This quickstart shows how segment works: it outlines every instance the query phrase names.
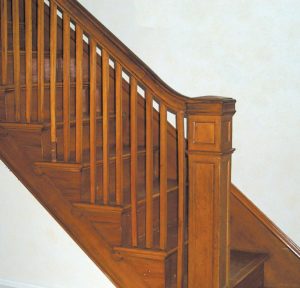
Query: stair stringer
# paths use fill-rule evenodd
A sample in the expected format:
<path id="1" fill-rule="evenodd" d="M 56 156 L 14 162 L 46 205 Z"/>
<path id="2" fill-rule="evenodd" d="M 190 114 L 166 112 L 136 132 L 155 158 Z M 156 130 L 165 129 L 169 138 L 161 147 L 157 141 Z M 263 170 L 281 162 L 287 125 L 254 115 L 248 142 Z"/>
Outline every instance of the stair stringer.
<path id="1" fill-rule="evenodd" d="M 21 146 L 16 144 L 13 133 L 0 126 L 0 158 L 14 174 L 61 226 L 79 246 L 109 278 L 117 287 L 131 287 L 133 278 L 136 288 L 145 288 L 149 287 L 140 276 L 125 259 L 121 259 L 115 255 L 112 249 L 103 238 L 99 236 L 89 222 L 86 221 L 85 218 L 73 212 L 72 205 L 65 200 L 56 187 L 46 175 L 37 175 L 30 160 L 23 152 Z"/>

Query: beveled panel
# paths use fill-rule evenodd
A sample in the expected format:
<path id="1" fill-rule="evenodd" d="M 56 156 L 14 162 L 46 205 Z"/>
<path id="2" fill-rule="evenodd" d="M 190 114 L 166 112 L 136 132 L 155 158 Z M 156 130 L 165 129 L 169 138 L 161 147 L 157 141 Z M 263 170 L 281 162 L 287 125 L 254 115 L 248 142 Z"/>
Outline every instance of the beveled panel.
<path id="1" fill-rule="evenodd" d="M 192 135 L 193 143 L 196 144 L 215 144 L 215 122 L 211 122 L 207 123 L 203 122 L 195 122 L 197 121 L 193 122 L 193 137 Z"/>

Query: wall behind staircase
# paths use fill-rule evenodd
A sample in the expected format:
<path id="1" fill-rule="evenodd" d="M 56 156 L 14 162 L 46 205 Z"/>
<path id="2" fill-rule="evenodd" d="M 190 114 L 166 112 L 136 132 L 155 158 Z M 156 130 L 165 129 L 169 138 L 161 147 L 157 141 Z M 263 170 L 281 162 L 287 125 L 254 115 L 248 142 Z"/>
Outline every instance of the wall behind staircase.
<path id="1" fill-rule="evenodd" d="M 238 100 L 234 131 L 234 144 L 237 149 L 234 155 L 233 172 L 233 182 L 282 229 L 300 245 L 300 232 L 298 222 L 300 215 L 299 203 L 300 171 L 298 163 L 300 163 L 300 115 L 298 111 L 300 107 L 300 52 L 300 2 L 296 0 L 251 0 L 245 1 L 201 0 L 79 0 L 145 62 L 172 87 L 180 92 L 190 96 L 198 96 L 208 94 L 232 96 Z M 14 287 L 47 287 L 52 288 L 113 287 L 94 265 L 15 178 L 14 178 L 1 163 L 0 172 L 1 188 L 0 190 L 1 216 L 0 236 L 0 284 L 13 284 L 18 281 L 22 284 Z M 21 283 L 30 283 L 36 286 L 26 286 Z"/>

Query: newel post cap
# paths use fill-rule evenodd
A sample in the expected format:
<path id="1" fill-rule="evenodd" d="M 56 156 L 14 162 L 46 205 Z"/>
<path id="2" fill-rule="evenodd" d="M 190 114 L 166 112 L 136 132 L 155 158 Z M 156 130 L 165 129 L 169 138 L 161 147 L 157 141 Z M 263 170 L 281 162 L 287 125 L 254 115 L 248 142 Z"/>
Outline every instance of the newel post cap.
<path id="1" fill-rule="evenodd" d="M 199 114 L 206 115 L 220 116 L 227 115 L 232 115 L 236 112 L 235 107 L 236 100 L 232 98 L 215 96 L 201 96 L 203 97 L 191 98 L 186 102 L 186 114 L 189 115 L 195 115 Z"/>

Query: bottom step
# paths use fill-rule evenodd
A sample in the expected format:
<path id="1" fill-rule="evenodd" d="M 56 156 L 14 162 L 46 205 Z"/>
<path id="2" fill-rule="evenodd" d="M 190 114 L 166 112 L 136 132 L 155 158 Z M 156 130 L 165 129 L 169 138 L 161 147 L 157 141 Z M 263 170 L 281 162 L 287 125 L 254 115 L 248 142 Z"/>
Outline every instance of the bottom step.
<path id="1" fill-rule="evenodd" d="M 138 270 L 144 277 L 145 282 L 149 284 L 154 288 L 159 288 L 163 287 L 170 288 L 178 288 L 176 279 L 177 257 L 177 250 L 175 249 L 166 252 L 154 250 L 124 248 L 118 247 L 120 248 L 115 248 L 115 252 L 119 255 L 120 259 L 124 258 Z M 264 288 L 264 263 L 267 258 L 266 254 L 258 254 L 232 250 L 231 254 L 230 281 L 230 288 Z M 183 288 L 188 288 L 187 279 L 187 270 L 185 270 Z M 185 252 L 185 262 L 187 259 L 187 255 Z"/>

